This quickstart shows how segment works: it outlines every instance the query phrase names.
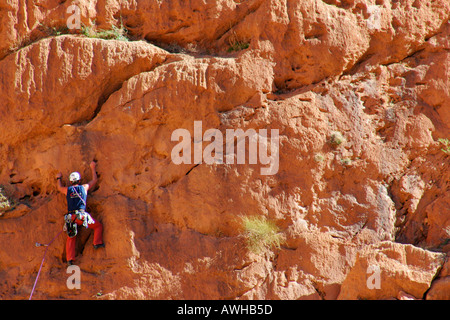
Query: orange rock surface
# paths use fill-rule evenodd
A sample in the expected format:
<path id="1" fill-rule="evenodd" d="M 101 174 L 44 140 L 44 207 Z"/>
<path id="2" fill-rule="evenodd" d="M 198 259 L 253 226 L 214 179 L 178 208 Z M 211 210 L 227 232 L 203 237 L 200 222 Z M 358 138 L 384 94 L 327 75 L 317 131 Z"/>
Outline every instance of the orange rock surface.
<path id="1" fill-rule="evenodd" d="M 82 29 L 66 29 L 71 2 L 51 1 L 11 1 L 0 5 L 0 201 L 11 201 L 0 208 L 0 299 L 28 299 L 45 250 L 34 243 L 48 243 L 62 228 L 66 205 L 64 196 L 57 191 L 55 177 L 61 170 L 66 186 L 70 172 L 79 171 L 86 182 L 90 179 L 89 162 L 97 160 L 98 184 L 88 195 L 88 212 L 103 223 L 106 248 L 93 250 L 91 230 L 79 230 L 76 264 L 81 268 L 81 289 L 68 289 L 63 233 L 50 246 L 32 299 L 450 299 L 450 278 L 447 254 L 450 248 L 450 151 L 444 146 L 450 137 L 450 3 L 446 0 L 369 0 L 127 1 L 115 0 L 77 1 Z M 186 128 L 194 138 L 194 121 L 202 121 L 202 132 L 217 128 L 224 136 L 228 129 L 279 129 L 279 168 L 273 175 L 261 175 L 262 163 L 175 164 L 170 155 L 177 142 L 171 139 L 173 131 Z M 241 216 L 263 216 L 276 224 L 285 241 L 280 246 L 253 253 L 247 246 Z M 129 41 L 88 36 L 85 29 L 110 30 L 124 27 Z M 336 144 L 337 132 L 343 138 Z"/>

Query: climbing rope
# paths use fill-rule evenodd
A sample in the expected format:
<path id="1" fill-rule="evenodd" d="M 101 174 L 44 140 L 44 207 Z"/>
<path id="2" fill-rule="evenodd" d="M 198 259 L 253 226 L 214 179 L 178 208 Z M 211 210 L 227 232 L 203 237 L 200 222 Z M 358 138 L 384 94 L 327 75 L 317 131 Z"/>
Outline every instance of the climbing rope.
<path id="1" fill-rule="evenodd" d="M 30 295 L 29 300 L 31 300 L 33 294 L 39 277 L 47 252 L 49 247 L 53 242 L 63 231 L 62 229 L 48 244 L 41 244 L 37 242 L 35 243 L 36 247 L 44 246 L 46 247 L 40 267 L 35 281 Z"/>

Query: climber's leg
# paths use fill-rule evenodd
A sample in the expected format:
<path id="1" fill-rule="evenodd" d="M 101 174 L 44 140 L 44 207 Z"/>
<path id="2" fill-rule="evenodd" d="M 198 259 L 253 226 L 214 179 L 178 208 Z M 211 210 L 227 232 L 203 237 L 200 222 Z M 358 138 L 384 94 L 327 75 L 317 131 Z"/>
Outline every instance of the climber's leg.
<path id="1" fill-rule="evenodd" d="M 96 246 L 102 245 L 103 243 L 102 235 L 103 227 L 101 223 L 97 221 L 96 221 L 92 224 L 88 224 L 88 228 L 94 230 L 94 236 L 93 245 Z"/>

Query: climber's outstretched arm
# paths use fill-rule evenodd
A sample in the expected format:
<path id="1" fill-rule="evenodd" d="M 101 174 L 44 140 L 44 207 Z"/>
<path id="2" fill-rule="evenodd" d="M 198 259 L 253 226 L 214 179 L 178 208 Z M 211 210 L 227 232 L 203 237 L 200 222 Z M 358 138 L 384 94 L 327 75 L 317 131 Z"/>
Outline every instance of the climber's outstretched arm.
<path id="1" fill-rule="evenodd" d="M 62 178 L 62 173 L 58 173 L 56 177 L 57 181 L 57 187 L 58 191 L 59 191 L 64 194 L 67 195 L 67 187 L 62 186 L 61 180 Z"/>
<path id="2" fill-rule="evenodd" d="M 88 182 L 88 184 L 83 185 L 85 188 L 87 193 L 88 189 L 89 190 L 94 188 L 96 183 L 98 179 L 96 171 L 96 165 L 95 161 L 92 161 L 90 164 L 91 172 L 92 176 L 92 180 Z"/>

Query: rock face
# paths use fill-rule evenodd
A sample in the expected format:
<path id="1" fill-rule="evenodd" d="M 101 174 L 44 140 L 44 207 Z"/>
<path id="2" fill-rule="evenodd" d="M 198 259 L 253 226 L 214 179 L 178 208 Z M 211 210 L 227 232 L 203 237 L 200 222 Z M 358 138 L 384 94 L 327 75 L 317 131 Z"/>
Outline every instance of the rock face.
<path id="1" fill-rule="evenodd" d="M 362 251 L 358 253 L 355 263 L 343 283 L 339 295 L 339 299 L 356 299 L 364 297 L 366 299 L 385 299 L 402 296 L 407 292 L 410 297 L 414 299 L 422 298 L 429 287 L 438 270 L 442 265 L 442 260 L 439 259 L 440 254 L 428 252 L 410 245 L 403 245 L 395 243 L 385 242 L 378 244 L 365 247 Z"/>
<path id="2" fill-rule="evenodd" d="M 104 224 L 105 249 L 93 250 L 90 230 L 79 231 L 76 264 L 81 268 L 81 290 L 66 287 L 65 235 L 58 236 L 49 248 L 34 297 L 40 299 L 449 299 L 450 287 L 447 256 L 450 246 L 450 151 L 445 148 L 445 139 L 450 139 L 450 5 L 448 1 L 300 0 L 140 1 L 77 1 L 82 29 L 65 29 L 72 3 L 57 1 L 12 1 L 0 6 L 0 192 L 11 202 L 0 207 L 0 299 L 26 299 L 30 295 L 44 251 L 34 243 L 47 243 L 61 230 L 66 206 L 64 196 L 56 191 L 55 175 L 61 170 L 67 186 L 69 172 L 79 171 L 86 182 L 90 179 L 89 162 L 95 158 L 100 181 L 88 198 L 88 211 Z M 254 253 L 246 245 L 241 216 L 263 216 L 276 223 L 284 240 L 281 246 Z M 239 162 L 239 145 L 226 150 L 227 131 L 259 132 L 258 158 L 251 162 L 251 140 L 246 143 L 247 158 Z M 125 26 L 130 42 L 87 37 L 84 28 L 96 24 L 97 30 Z M 187 132 L 191 159 L 177 165 L 174 150 L 180 142 L 173 132 Z M 265 145 L 269 161 L 262 156 L 264 131 L 271 140 Z M 209 163 L 204 156 L 210 154 L 224 163 Z"/>

